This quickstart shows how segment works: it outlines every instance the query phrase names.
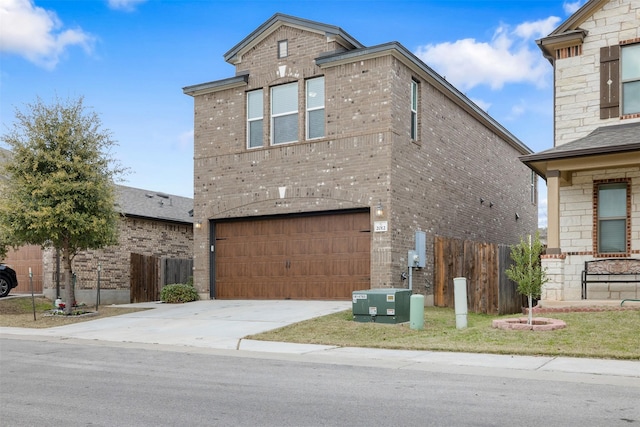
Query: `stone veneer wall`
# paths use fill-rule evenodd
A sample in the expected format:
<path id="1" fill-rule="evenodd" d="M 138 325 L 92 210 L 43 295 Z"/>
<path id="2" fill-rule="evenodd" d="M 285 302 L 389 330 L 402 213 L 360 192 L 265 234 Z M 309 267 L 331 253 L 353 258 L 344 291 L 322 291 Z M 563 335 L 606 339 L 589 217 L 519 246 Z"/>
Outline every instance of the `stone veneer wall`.
<path id="1" fill-rule="evenodd" d="M 618 45 L 621 41 L 637 39 L 640 41 L 640 28 L 637 23 L 640 18 L 640 3 L 636 0 L 614 0 L 606 3 L 604 7 L 579 26 L 588 32 L 582 48 L 582 55 L 557 60 L 555 72 L 555 145 L 558 146 L 585 136 L 598 127 L 622 123 L 618 117 L 605 120 L 600 119 L 600 48 L 613 45 Z M 624 123 L 640 121 L 640 117 L 625 118 Z"/>
<path id="2" fill-rule="evenodd" d="M 619 44 L 624 41 L 640 39 L 640 28 L 637 23 L 640 18 L 640 4 L 635 0 L 612 0 L 579 26 L 587 32 L 580 56 L 555 60 L 555 147 L 585 136 L 599 127 L 640 121 L 638 115 L 621 118 L 600 119 L 600 48 Z M 640 186 L 638 182 L 639 173 L 637 168 L 612 170 L 580 172 L 573 175 L 572 186 L 560 187 L 560 230 L 562 255 L 543 257 L 543 265 L 547 267 L 550 280 L 544 287 L 542 299 L 557 300 L 581 300 L 581 273 L 584 268 L 584 261 L 593 259 L 593 179 L 632 178 L 632 255 L 636 256 L 640 251 Z M 600 299 L 637 298 L 638 290 L 635 285 L 589 285 L 589 299 Z"/>
<path id="3" fill-rule="evenodd" d="M 584 269 L 584 262 L 594 259 L 593 243 L 593 180 L 621 178 L 631 178 L 631 255 L 636 258 L 640 252 L 640 166 L 634 168 L 588 171 L 573 173 L 571 186 L 560 188 L 560 213 L 561 243 L 563 263 L 560 267 L 558 258 L 549 257 L 544 260 L 549 268 L 550 282 L 545 288 L 543 299 L 581 300 L 581 273 Z M 589 284 L 588 299 L 610 299 L 637 298 L 640 293 L 637 284 Z M 562 291 L 559 291 L 559 282 L 564 284 Z"/>
<path id="4" fill-rule="evenodd" d="M 74 270 L 76 274 L 76 298 L 78 302 L 84 302 L 90 305 L 96 303 L 97 267 L 101 265 L 100 283 L 102 304 L 123 303 L 130 303 L 130 257 L 131 253 L 170 258 L 191 258 L 193 254 L 193 228 L 191 224 L 184 224 L 139 218 L 126 218 L 121 221 L 119 229 L 119 245 L 99 250 L 89 250 L 78 254 L 74 260 Z M 56 297 L 56 266 L 55 253 L 49 249 L 44 256 L 44 294 L 51 299 Z M 60 277 L 61 295 L 64 296 L 65 277 Z"/>

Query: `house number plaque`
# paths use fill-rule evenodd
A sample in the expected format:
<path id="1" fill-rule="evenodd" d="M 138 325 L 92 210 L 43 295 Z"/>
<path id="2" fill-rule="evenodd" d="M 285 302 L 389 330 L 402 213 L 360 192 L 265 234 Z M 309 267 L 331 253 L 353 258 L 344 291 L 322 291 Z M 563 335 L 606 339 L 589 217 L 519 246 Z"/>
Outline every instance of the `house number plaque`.
<path id="1" fill-rule="evenodd" d="M 388 229 L 388 221 L 374 221 L 374 232 L 386 232 Z"/>

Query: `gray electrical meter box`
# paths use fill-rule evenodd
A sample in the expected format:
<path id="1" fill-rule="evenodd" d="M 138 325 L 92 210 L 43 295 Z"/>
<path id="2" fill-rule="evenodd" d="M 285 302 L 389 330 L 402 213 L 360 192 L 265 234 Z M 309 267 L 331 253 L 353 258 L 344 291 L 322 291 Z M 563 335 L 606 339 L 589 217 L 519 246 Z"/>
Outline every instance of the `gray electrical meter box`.
<path id="1" fill-rule="evenodd" d="M 389 288 L 385 289 L 375 289 L 356 291 L 352 292 L 353 319 L 358 322 L 399 323 L 408 322 L 410 315 L 410 304 L 411 290 L 407 289 Z"/>

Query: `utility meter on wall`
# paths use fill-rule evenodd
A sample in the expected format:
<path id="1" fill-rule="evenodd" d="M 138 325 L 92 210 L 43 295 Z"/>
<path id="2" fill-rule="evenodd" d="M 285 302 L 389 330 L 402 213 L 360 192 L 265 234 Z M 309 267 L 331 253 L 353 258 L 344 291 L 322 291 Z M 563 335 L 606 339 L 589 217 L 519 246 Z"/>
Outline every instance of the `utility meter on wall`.
<path id="1" fill-rule="evenodd" d="M 415 250 L 408 250 L 408 267 L 415 268 L 424 268 L 426 265 L 426 233 L 422 231 L 416 231 L 415 236 Z"/>
<path id="2" fill-rule="evenodd" d="M 414 268 L 418 268 L 419 266 L 419 256 L 416 250 L 409 250 L 408 253 L 408 267 Z"/>

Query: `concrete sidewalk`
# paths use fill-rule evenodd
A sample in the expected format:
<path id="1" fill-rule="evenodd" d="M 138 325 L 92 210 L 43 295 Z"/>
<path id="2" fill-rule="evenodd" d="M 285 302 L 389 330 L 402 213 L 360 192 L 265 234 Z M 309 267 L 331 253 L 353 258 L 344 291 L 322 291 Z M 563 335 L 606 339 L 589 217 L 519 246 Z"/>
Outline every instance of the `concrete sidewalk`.
<path id="1" fill-rule="evenodd" d="M 470 368 L 503 369 L 536 373 L 564 373 L 626 377 L 640 388 L 640 361 L 629 361 L 540 356 L 520 356 L 421 351 L 408 351 L 342 347 L 247 340 L 243 337 L 309 319 L 349 309 L 352 303 L 348 301 L 300 301 L 284 300 L 262 301 L 234 300 L 209 300 L 176 305 L 156 303 L 131 304 L 126 306 L 153 308 L 148 310 L 46 329 L 36 329 L 0 327 L 0 337 L 37 337 L 41 339 L 56 338 L 188 347 L 194 349 L 238 350 L 244 353 L 268 355 L 285 355 L 298 356 L 300 360 L 330 363 L 344 363 L 357 365 L 420 369 L 435 369 L 456 372 Z"/>

